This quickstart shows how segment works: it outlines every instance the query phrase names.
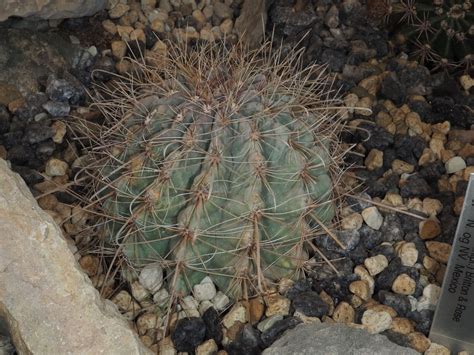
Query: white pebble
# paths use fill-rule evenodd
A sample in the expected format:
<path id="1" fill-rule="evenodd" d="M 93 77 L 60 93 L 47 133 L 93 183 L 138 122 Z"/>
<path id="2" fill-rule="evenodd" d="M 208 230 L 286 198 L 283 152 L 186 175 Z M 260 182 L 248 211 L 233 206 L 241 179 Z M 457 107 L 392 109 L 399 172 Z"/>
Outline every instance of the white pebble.
<path id="1" fill-rule="evenodd" d="M 376 275 L 383 271 L 388 265 L 388 261 L 386 257 L 384 255 L 381 254 L 368 258 L 364 260 L 364 264 L 366 268 L 372 276 Z"/>
<path id="2" fill-rule="evenodd" d="M 368 331 L 373 334 L 380 333 L 390 328 L 392 321 L 392 319 L 389 313 L 384 311 L 378 312 L 370 309 L 365 311 L 362 317 L 361 323 L 366 326 Z"/>
<path id="3" fill-rule="evenodd" d="M 366 224 L 370 227 L 376 230 L 380 229 L 383 223 L 383 218 L 382 216 L 376 207 L 370 207 L 365 209 L 364 209 L 361 214 Z"/>
<path id="4" fill-rule="evenodd" d="M 214 307 L 217 311 L 221 311 L 224 310 L 229 303 L 230 301 L 227 295 L 226 295 L 220 291 L 218 291 L 215 296 L 212 300 Z"/>
<path id="5" fill-rule="evenodd" d="M 140 273 L 139 278 L 139 282 L 147 289 L 153 294 L 154 294 L 161 288 L 163 279 L 163 271 L 160 263 L 153 263 L 144 267 Z"/>
<path id="6" fill-rule="evenodd" d="M 194 297 L 195 297 L 197 301 L 207 301 L 213 299 L 216 295 L 216 290 L 215 286 L 212 281 L 209 277 L 205 277 L 201 282 L 202 283 L 194 285 L 193 290 Z"/>
<path id="7" fill-rule="evenodd" d="M 447 161 L 445 164 L 446 173 L 448 174 L 455 173 L 466 168 L 466 163 L 463 158 L 459 157 L 460 156 L 455 156 Z"/>

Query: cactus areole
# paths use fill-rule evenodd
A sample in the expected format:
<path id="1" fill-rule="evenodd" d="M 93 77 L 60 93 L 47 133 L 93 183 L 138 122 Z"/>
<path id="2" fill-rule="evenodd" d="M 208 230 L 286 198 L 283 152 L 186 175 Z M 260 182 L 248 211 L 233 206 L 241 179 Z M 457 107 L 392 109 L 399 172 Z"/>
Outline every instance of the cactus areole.
<path id="1" fill-rule="evenodd" d="M 265 286 L 282 278 L 296 278 L 304 274 L 309 256 L 317 250 L 311 241 L 318 234 L 328 230 L 335 215 L 335 179 L 340 177 L 341 146 L 338 142 L 343 112 L 323 68 L 314 65 L 302 70 L 300 52 L 284 54 L 267 45 L 255 52 L 248 52 L 237 46 L 230 48 L 220 44 L 198 46 L 194 49 L 168 44 L 166 50 L 160 53 L 147 53 L 145 62 L 134 61 L 131 73 L 96 91 L 96 104 L 104 114 L 105 121 L 96 127 L 90 154 L 94 161 L 88 169 L 96 177 L 93 198 L 104 216 L 102 224 L 108 246 L 113 245 L 132 271 L 151 263 L 160 262 L 165 270 L 169 288 L 184 296 L 207 275 L 222 291 L 234 296 L 265 291 Z"/>

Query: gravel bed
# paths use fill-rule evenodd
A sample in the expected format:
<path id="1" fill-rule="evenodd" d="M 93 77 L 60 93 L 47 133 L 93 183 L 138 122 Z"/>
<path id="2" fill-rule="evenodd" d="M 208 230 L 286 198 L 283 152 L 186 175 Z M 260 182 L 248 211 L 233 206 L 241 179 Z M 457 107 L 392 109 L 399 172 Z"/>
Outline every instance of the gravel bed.
<path id="1" fill-rule="evenodd" d="M 0 88 L 0 157 L 9 160 L 29 185 L 43 208 L 61 225 L 77 259 L 96 287 L 116 304 L 149 348 L 161 354 L 181 352 L 201 354 L 258 354 L 273 343 L 284 331 L 301 323 L 321 322 L 340 323 L 385 335 L 393 342 L 427 354 L 449 354 L 448 350 L 429 341 L 428 336 L 470 173 L 474 173 L 474 94 L 474 80 L 466 74 L 455 77 L 437 73 L 408 60 L 407 55 L 391 45 L 387 33 L 367 22 L 363 3 L 357 0 L 317 1 L 296 12 L 292 1 L 276 0 L 270 6 L 268 28 L 274 28 L 274 41 L 283 43 L 284 47 L 306 46 L 305 63 L 328 63 L 348 110 L 348 128 L 343 137 L 344 142 L 355 147 L 345 160 L 352 167 L 346 182 L 355 188 L 362 183 L 345 202 L 336 235 L 346 248 L 341 248 L 328 234 L 317 237 L 314 242 L 332 264 L 315 255 L 311 262 L 314 266 L 306 279 L 298 281 L 284 280 L 267 294 L 245 301 L 233 302 L 206 278 L 167 315 L 169 292 L 159 264 L 153 264 L 145 268 L 136 282 L 128 287 L 106 277 L 107 268 L 88 246 L 97 233 L 87 226 L 94 220 L 79 205 L 73 193 L 81 194 L 73 185 L 74 174 L 85 164 L 80 149 L 68 137 L 67 121 L 76 116 L 91 118 L 97 114 L 87 106 L 88 100 L 83 86 L 90 88 L 90 75 L 97 68 L 121 75 L 132 69 L 128 56 L 166 50 L 165 40 L 184 41 L 229 39 L 230 43 L 237 38 L 233 28 L 243 1 L 145 0 L 141 2 L 110 0 L 107 11 L 90 20 L 66 20 L 55 29 L 67 34 L 72 43 L 86 48 L 76 60 L 83 63 L 68 71 L 51 74 L 39 83 L 40 92 L 18 100 L 8 89 Z M 96 47 L 82 32 L 72 35 L 74 28 L 88 21 L 101 35 Z M 110 79 L 110 74 L 96 72 L 94 79 L 104 81 Z M 170 324 L 171 334 L 165 332 L 165 323 Z"/>

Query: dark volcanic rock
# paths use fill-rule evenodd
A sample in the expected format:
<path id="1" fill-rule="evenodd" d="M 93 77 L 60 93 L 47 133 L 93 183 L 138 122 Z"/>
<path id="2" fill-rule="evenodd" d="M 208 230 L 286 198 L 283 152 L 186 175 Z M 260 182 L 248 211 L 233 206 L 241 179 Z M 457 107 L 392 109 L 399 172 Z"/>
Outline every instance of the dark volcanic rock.
<path id="1" fill-rule="evenodd" d="M 327 305 L 316 292 L 312 291 L 306 291 L 298 294 L 293 300 L 293 307 L 298 311 L 306 315 L 307 316 L 320 318 L 324 315 L 326 315 L 329 309 Z"/>
<path id="2" fill-rule="evenodd" d="M 400 195 L 405 198 L 413 197 L 424 198 L 429 196 L 432 192 L 431 188 L 424 178 L 418 175 L 412 175 L 406 180 L 400 190 Z"/>
<path id="3" fill-rule="evenodd" d="M 223 335 L 222 326 L 217 311 L 213 308 L 215 307 L 211 307 L 206 310 L 202 316 L 202 321 L 203 319 L 206 329 L 206 339 L 211 339 L 211 338 L 215 340 L 217 344 L 221 343 Z"/>
<path id="4" fill-rule="evenodd" d="M 391 73 L 393 74 L 384 79 L 381 86 L 380 93 L 381 97 L 392 100 L 395 104 L 399 106 L 403 104 L 406 98 L 407 93 L 404 84 L 399 81 L 395 74 Z"/>
<path id="5" fill-rule="evenodd" d="M 246 324 L 241 331 L 234 342 L 233 342 L 228 346 L 227 351 L 229 355 L 237 355 L 244 354 L 257 355 L 261 353 L 261 349 L 263 346 L 260 333 L 257 329 L 253 328 L 250 324 Z"/>
<path id="6" fill-rule="evenodd" d="M 410 302 L 407 296 L 397 294 L 382 290 L 378 293 L 378 297 L 381 303 L 391 307 L 395 309 L 395 310 L 399 316 L 404 317 L 410 312 L 411 306 Z"/>
<path id="7" fill-rule="evenodd" d="M 206 333 L 206 327 L 204 321 L 200 318 L 185 318 L 178 321 L 175 329 L 171 337 L 174 345 L 177 350 L 181 352 L 194 352 L 195 347 L 202 343 L 204 341 Z"/>
<path id="8" fill-rule="evenodd" d="M 302 322 L 295 317 L 291 317 L 291 316 L 278 321 L 274 325 L 266 330 L 261 334 L 261 339 L 263 343 L 266 347 L 270 346 L 280 335 L 288 329 L 294 328 L 298 324 Z"/>

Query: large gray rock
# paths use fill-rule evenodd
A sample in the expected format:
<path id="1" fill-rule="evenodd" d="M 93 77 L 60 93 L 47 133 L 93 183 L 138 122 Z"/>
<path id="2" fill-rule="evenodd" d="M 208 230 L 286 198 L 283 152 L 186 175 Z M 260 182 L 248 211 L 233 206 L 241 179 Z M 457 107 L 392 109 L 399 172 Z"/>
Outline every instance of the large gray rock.
<path id="1" fill-rule="evenodd" d="M 373 335 L 364 330 L 356 329 L 340 324 L 313 323 L 311 324 L 301 324 L 294 328 L 288 331 L 270 347 L 263 352 L 263 355 L 353 355 L 414 355 L 419 354 L 415 350 L 399 346 L 388 340 L 385 336 L 379 335 Z"/>
<path id="2" fill-rule="evenodd" d="M 40 0 L 0 0 L 0 21 L 7 20 L 10 16 L 40 18 L 43 19 L 61 19 L 65 18 L 89 16 L 99 11 L 104 8 L 106 4 L 106 0 Z"/>
<path id="3" fill-rule="evenodd" d="M 0 315 L 6 322 L 17 350 L 21 354 L 114 354 L 152 354 L 142 344 L 111 302 L 102 300 L 88 278 L 81 270 L 59 229 L 50 216 L 39 207 L 22 179 L 10 170 L 4 160 L 0 159 Z"/>

